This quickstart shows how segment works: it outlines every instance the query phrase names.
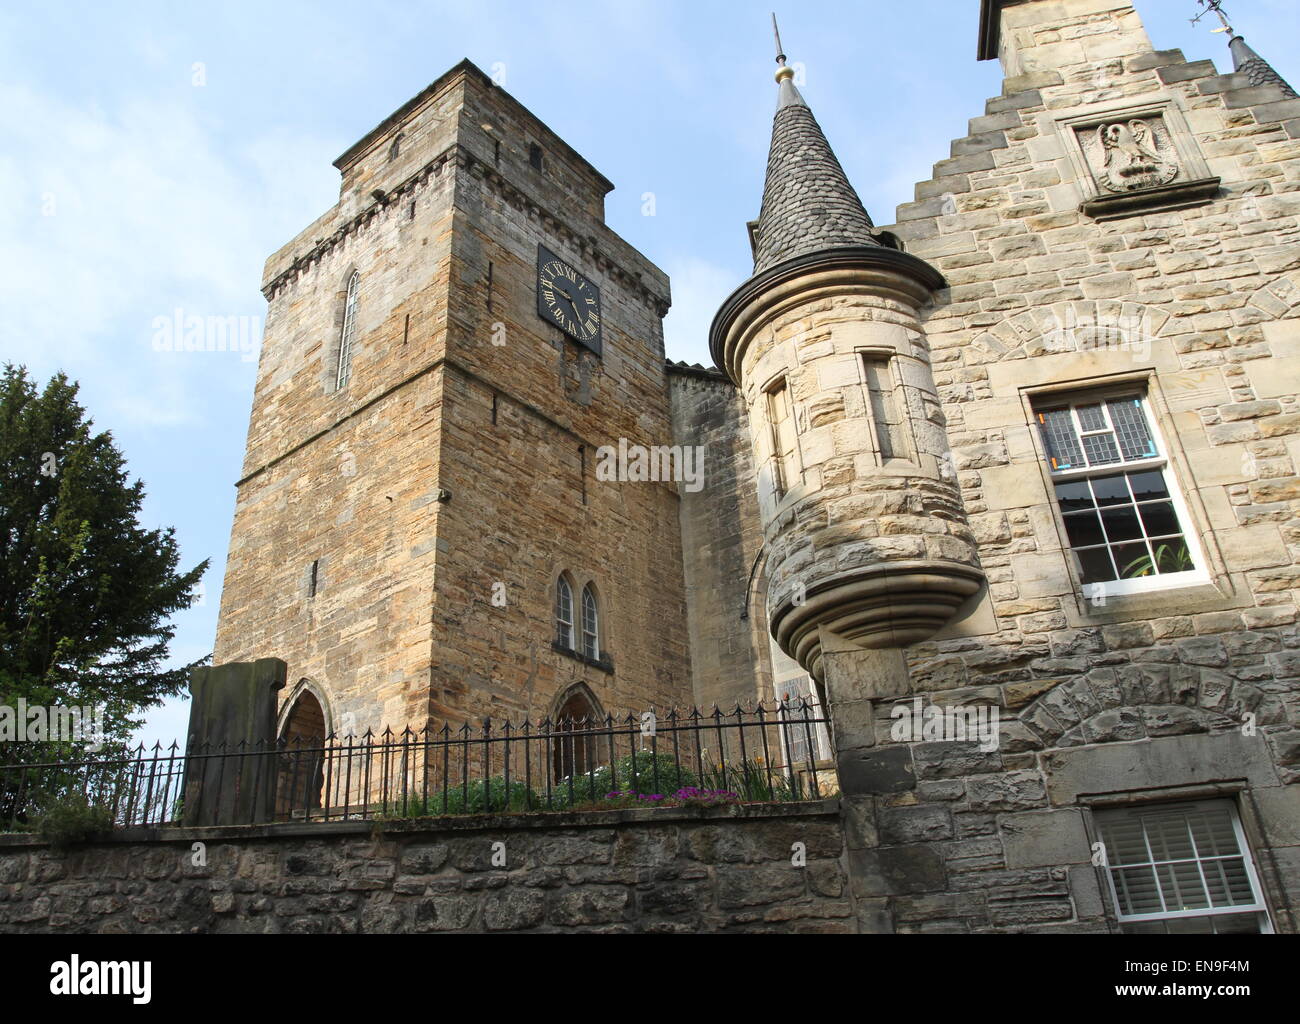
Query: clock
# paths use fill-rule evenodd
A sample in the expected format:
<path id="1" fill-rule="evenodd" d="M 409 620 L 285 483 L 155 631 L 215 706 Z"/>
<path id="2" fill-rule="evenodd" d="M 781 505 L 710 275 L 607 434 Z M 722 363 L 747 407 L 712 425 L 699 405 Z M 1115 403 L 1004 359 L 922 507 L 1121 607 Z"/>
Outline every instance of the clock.
<path id="1" fill-rule="evenodd" d="M 597 354 L 602 352 L 602 320 L 599 288 L 568 262 L 539 244 L 537 278 L 539 316 Z"/>

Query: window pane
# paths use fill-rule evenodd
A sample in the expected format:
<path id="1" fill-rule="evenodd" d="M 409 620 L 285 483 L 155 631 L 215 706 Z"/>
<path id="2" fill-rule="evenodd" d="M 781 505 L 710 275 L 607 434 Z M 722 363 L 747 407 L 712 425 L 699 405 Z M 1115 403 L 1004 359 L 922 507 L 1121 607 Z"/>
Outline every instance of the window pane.
<path id="1" fill-rule="evenodd" d="M 1046 449 L 1053 469 L 1058 471 L 1083 465 L 1083 457 L 1075 434 L 1071 412 L 1067 408 L 1046 411 L 1039 414 L 1040 427 Z"/>
<path id="2" fill-rule="evenodd" d="M 1167 934 L 1166 921 L 1155 921 L 1131 922 L 1122 925 L 1122 934 Z"/>
<path id="3" fill-rule="evenodd" d="M 1157 451 L 1141 407 L 1140 399 L 1133 398 L 1120 400 L 1115 400 L 1108 403 L 1110 413 L 1123 456 L 1127 461 L 1157 456 Z"/>
<path id="4" fill-rule="evenodd" d="M 1179 537 L 1154 543 L 1157 571 L 1162 574 L 1192 571 L 1195 567 L 1189 547 L 1183 538 Z"/>
<path id="5" fill-rule="evenodd" d="M 1091 509 L 1095 507 L 1091 492 L 1091 488 L 1086 480 L 1056 484 L 1056 494 L 1063 512 L 1068 512 L 1086 509 Z"/>
<path id="6" fill-rule="evenodd" d="M 1148 866 L 1137 868 L 1116 869 L 1113 873 L 1120 904 L 1120 912 L 1125 915 L 1136 915 L 1158 913 L 1163 913 L 1165 908 L 1161 900 L 1154 870 Z"/>
<path id="7" fill-rule="evenodd" d="M 1085 431 L 1099 431 L 1108 429 L 1106 421 L 1100 403 L 1076 407 L 1081 427 Z"/>
<path id="8" fill-rule="evenodd" d="M 1179 812 L 1173 815 L 1145 815 L 1143 819 L 1145 823 L 1152 856 L 1158 861 L 1191 859 L 1196 855 L 1186 813 Z"/>
<path id="9" fill-rule="evenodd" d="M 1091 481 L 1098 505 L 1126 504 L 1132 501 L 1126 475 L 1120 475 L 1095 478 Z"/>
<path id="10" fill-rule="evenodd" d="M 1209 908 L 1209 901 L 1202 883 L 1199 869 L 1195 862 L 1178 862 L 1158 866 L 1156 870 L 1166 902 L 1168 910 L 1173 912 L 1196 910 Z"/>
<path id="11" fill-rule="evenodd" d="M 1177 935 L 1204 934 L 1212 934 L 1214 929 L 1213 918 L 1209 917 L 1191 917 L 1187 918 L 1172 919 L 1165 922 L 1168 934 Z"/>
<path id="12" fill-rule="evenodd" d="M 1142 521 L 1148 536 L 1157 537 L 1179 534 L 1181 530 L 1172 503 L 1163 502 L 1154 504 L 1140 506 Z"/>
<path id="13" fill-rule="evenodd" d="M 1133 490 L 1133 494 L 1137 501 L 1142 502 L 1169 498 L 1170 494 L 1166 485 L 1163 472 L 1159 470 L 1150 470 L 1129 474 L 1128 478 Z"/>
<path id="14" fill-rule="evenodd" d="M 1113 581 L 1119 578 L 1113 565 L 1108 548 L 1096 548 L 1076 552 L 1080 563 L 1082 582 L 1086 584 Z"/>
<path id="15" fill-rule="evenodd" d="M 1122 579 L 1134 579 L 1152 576 L 1156 574 L 1152 558 L 1149 550 L 1145 544 L 1127 544 L 1116 546 L 1113 550 L 1115 559 Z"/>
<path id="16" fill-rule="evenodd" d="M 1126 507 L 1108 509 L 1102 512 L 1102 519 L 1107 536 L 1112 543 L 1122 541 L 1138 539 L 1142 537 L 1142 532 L 1136 509 L 1130 505 Z"/>
<path id="17" fill-rule="evenodd" d="M 1089 547 L 1106 543 L 1106 538 L 1102 531 L 1100 519 L 1095 512 L 1069 515 L 1064 517 L 1068 536 L 1071 546 L 1077 548 Z"/>
<path id="18" fill-rule="evenodd" d="M 1216 916 L 1210 919 L 1213 923 L 1216 934 L 1257 934 L 1261 932 L 1260 921 L 1260 915 L 1252 913 Z"/>
<path id="19" fill-rule="evenodd" d="M 1107 434 L 1085 435 L 1082 439 L 1085 453 L 1090 465 L 1105 465 L 1121 461 L 1113 435 Z"/>
<path id="20" fill-rule="evenodd" d="M 1193 837 L 1201 856 L 1232 856 L 1241 854 L 1231 816 L 1225 808 L 1215 808 L 1188 815 Z"/>

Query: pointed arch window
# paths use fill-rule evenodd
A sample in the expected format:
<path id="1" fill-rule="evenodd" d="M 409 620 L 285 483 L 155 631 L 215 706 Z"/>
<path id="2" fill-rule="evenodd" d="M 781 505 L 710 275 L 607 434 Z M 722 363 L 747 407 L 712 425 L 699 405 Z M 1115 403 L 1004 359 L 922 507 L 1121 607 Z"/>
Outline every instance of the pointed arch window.
<path id="1" fill-rule="evenodd" d="M 360 279 L 359 271 L 354 271 L 348 282 L 340 340 L 336 384 L 336 389 L 341 390 L 347 387 L 350 378 L 352 354 L 356 328 L 356 318 Z"/>
<path id="2" fill-rule="evenodd" d="M 592 587 L 589 585 L 583 588 L 582 597 L 582 654 L 586 657 L 596 661 L 600 656 L 599 623 L 599 613 L 597 600 Z"/>
<path id="3" fill-rule="evenodd" d="M 566 576 L 559 576 L 556 588 L 556 642 L 562 649 L 570 651 L 574 650 L 574 613 L 572 587 Z"/>

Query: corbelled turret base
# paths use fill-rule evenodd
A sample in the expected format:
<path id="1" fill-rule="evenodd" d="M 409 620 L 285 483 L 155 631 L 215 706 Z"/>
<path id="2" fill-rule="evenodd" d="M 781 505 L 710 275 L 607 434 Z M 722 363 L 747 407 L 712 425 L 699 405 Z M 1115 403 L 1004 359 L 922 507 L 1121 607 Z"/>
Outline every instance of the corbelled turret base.
<path id="1" fill-rule="evenodd" d="M 823 580 L 804 593 L 800 601 L 789 600 L 772 612 L 772 632 L 780 647 L 821 682 L 823 678 L 820 628 L 825 628 L 864 648 L 902 648 L 928 639 L 950 622 L 960 605 L 979 590 L 984 578 L 981 570 L 958 563 L 927 560 L 890 562 L 866 567 Z"/>

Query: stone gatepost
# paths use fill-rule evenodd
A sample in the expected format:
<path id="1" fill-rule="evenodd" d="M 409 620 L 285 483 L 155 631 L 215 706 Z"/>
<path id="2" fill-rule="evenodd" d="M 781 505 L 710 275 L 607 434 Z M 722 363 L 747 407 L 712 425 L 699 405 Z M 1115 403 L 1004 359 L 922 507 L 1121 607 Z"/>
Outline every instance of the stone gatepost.
<path id="1" fill-rule="evenodd" d="M 189 827 L 259 823 L 272 820 L 278 767 L 275 755 L 277 694 L 285 686 L 288 665 L 279 659 L 263 659 L 250 663 L 235 663 L 193 670 L 190 684 L 192 700 L 188 733 L 186 779 L 182 823 Z"/>

